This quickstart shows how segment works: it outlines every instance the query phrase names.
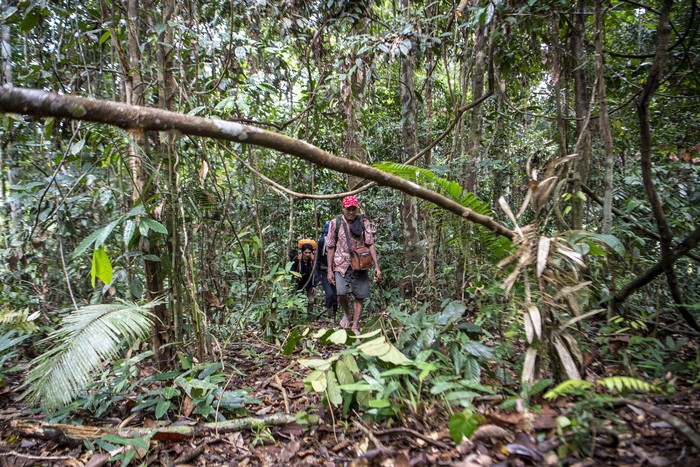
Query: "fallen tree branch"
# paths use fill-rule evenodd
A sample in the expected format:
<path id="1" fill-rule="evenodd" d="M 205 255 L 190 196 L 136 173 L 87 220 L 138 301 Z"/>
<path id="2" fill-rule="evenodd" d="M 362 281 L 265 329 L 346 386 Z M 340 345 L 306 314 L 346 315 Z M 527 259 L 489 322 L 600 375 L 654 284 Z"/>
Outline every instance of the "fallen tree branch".
<path id="1" fill-rule="evenodd" d="M 235 122 L 185 115 L 160 109 L 135 106 L 108 101 L 69 96 L 29 89 L 15 88 L 10 85 L 5 85 L 0 88 L 0 111 L 39 116 L 49 116 L 109 124 L 136 132 L 149 131 L 174 131 L 182 134 L 213 138 L 264 147 L 297 157 L 322 167 L 374 181 L 379 185 L 391 187 L 430 202 L 446 210 L 487 228 L 497 235 L 512 239 L 515 233 L 491 217 L 479 214 L 457 202 L 415 183 L 353 160 L 338 157 L 306 142 L 273 132 Z"/>
<path id="2" fill-rule="evenodd" d="M 637 407 L 667 423 L 682 434 L 694 445 L 696 449 L 700 450 L 700 435 L 689 425 L 681 419 L 651 404 L 642 401 L 631 399 L 622 399 L 621 402 Z"/>
<path id="3" fill-rule="evenodd" d="M 30 420 L 11 420 L 10 425 L 13 430 L 23 435 L 42 439 L 46 439 L 73 446 L 82 444 L 83 440 L 88 440 L 100 438 L 106 435 L 114 435 L 129 439 L 149 437 L 161 441 L 171 441 L 187 439 L 217 433 L 227 433 L 251 429 L 260 426 L 269 426 L 284 425 L 295 421 L 295 415 L 279 413 L 260 418 L 251 417 L 220 422 L 203 423 L 189 426 L 170 426 L 153 428 L 131 427 L 104 427 L 61 424 L 52 424 L 40 421 Z"/>

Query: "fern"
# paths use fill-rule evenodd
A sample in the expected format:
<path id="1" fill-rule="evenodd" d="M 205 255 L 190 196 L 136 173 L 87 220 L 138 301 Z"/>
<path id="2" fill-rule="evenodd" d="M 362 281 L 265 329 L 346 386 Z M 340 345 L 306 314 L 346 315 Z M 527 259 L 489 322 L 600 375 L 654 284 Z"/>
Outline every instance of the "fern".
<path id="1" fill-rule="evenodd" d="M 624 376 L 611 376 L 598 381 L 597 384 L 602 385 L 611 392 L 623 393 L 629 391 L 654 392 L 660 392 L 659 388 L 649 383 L 635 378 Z"/>
<path id="2" fill-rule="evenodd" d="M 571 380 L 565 381 L 545 394 L 544 398 L 548 400 L 553 400 L 561 396 L 572 394 L 582 394 L 586 391 L 597 385 L 605 388 L 610 392 L 624 393 L 628 391 L 638 391 L 652 393 L 656 393 L 661 392 L 661 389 L 651 384 L 635 378 L 624 376 L 611 376 L 597 381 L 593 383 L 587 381 L 577 380 Z"/>
<path id="3" fill-rule="evenodd" d="M 461 205 L 479 214 L 487 216 L 494 216 L 489 204 L 480 199 L 472 193 L 464 190 L 458 183 L 435 175 L 432 171 L 411 165 L 389 162 L 384 162 L 373 165 L 379 169 L 415 182 L 427 188 L 436 189 L 456 201 Z M 509 240 L 499 236 L 480 225 L 475 225 L 475 229 L 478 236 L 478 240 L 494 258 L 500 258 L 510 251 L 511 245 Z M 463 223 L 455 225 L 454 231 L 464 234 Z M 444 211 L 436 209 L 435 212 L 442 215 Z"/>
<path id="4" fill-rule="evenodd" d="M 101 367 L 103 363 L 115 357 L 124 344 L 132 344 L 138 339 L 147 335 L 151 324 L 151 313 L 147 310 L 157 305 L 157 301 L 142 305 L 121 301 L 114 304 L 104 304 L 88 306 L 73 311 L 64 318 L 61 327 L 49 335 L 43 342 L 54 343 L 53 347 L 30 363 L 30 370 L 22 388 L 27 388 L 21 397 L 27 397 L 31 404 L 40 404 L 49 410 L 68 405 L 78 393 L 90 382 L 92 373 Z"/>
<path id="5" fill-rule="evenodd" d="M 595 386 L 593 383 L 581 380 L 568 380 L 563 382 L 551 390 L 544 394 L 544 398 L 548 400 L 554 400 L 561 396 L 575 393 L 577 394 L 587 390 Z"/>

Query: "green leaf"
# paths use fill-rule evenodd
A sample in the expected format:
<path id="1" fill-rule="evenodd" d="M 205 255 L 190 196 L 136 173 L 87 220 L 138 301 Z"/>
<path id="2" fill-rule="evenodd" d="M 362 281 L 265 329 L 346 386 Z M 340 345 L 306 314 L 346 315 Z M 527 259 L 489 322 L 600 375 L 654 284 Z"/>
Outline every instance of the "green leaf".
<path id="1" fill-rule="evenodd" d="M 327 340 L 335 344 L 345 344 L 347 340 L 348 334 L 347 336 L 347 331 L 344 329 L 339 329 L 331 334 L 328 338 Z"/>
<path id="2" fill-rule="evenodd" d="M 382 336 L 372 340 L 364 343 L 358 347 L 358 350 L 369 356 L 373 356 L 380 357 L 386 354 L 391 350 L 392 346 L 387 342 L 385 337 Z"/>
<path id="3" fill-rule="evenodd" d="M 470 411 L 468 412 L 462 412 L 454 414 L 450 419 L 449 424 L 449 431 L 455 444 L 461 444 L 463 437 L 469 438 L 476 430 L 478 426 L 478 423 L 473 416 Z"/>
<path id="4" fill-rule="evenodd" d="M 168 234 L 167 228 L 159 222 L 149 218 L 143 217 L 140 221 L 145 224 L 148 228 L 158 233 L 166 235 Z"/>
<path id="5" fill-rule="evenodd" d="M 343 401 L 342 395 L 340 390 L 334 373 L 332 372 L 326 372 L 326 394 L 330 402 L 336 407 L 341 405 Z"/>
<path id="6" fill-rule="evenodd" d="M 100 438 L 106 441 L 116 444 L 129 446 L 133 446 L 147 450 L 149 446 L 146 440 L 140 437 L 130 438 L 126 438 L 115 435 L 105 434 Z"/>
<path id="7" fill-rule="evenodd" d="M 95 279 L 98 278 L 107 285 L 111 284 L 113 276 L 113 269 L 109 258 L 103 247 L 100 247 L 94 251 L 93 256 L 91 274 L 92 287 L 95 288 Z"/>
<path id="8" fill-rule="evenodd" d="M 396 365 L 403 365 L 410 364 L 411 360 L 409 359 L 395 347 L 389 343 L 389 350 L 387 353 L 377 356 L 383 361 L 392 363 Z"/>
<path id="9" fill-rule="evenodd" d="M 111 35 L 110 31 L 105 31 L 101 36 L 98 42 L 98 45 L 101 45 L 110 39 Z"/>
<path id="10" fill-rule="evenodd" d="M 76 143 L 72 145 L 70 149 L 70 153 L 71 155 L 75 155 L 79 154 L 82 150 L 85 144 L 85 140 L 81 140 Z"/>
<path id="11" fill-rule="evenodd" d="M 128 247 L 134 234 L 136 230 L 136 223 L 133 219 L 129 219 L 124 223 L 123 232 L 123 239 L 125 247 L 129 248 Z"/>
<path id="12" fill-rule="evenodd" d="M 171 405 L 170 400 L 160 399 L 156 406 L 155 413 L 156 420 L 157 419 L 161 419 L 167 412 Z"/>
<path id="13" fill-rule="evenodd" d="M 53 117 L 47 117 L 44 123 L 43 130 L 43 138 L 48 139 L 52 134 L 55 123 L 55 118 Z"/>
<path id="14" fill-rule="evenodd" d="M 100 234 L 103 229 L 99 229 L 91 234 L 80 242 L 71 255 L 72 258 L 75 259 L 87 250 L 87 248 L 91 246 L 95 241 Z"/>
<path id="15" fill-rule="evenodd" d="M 368 392 L 372 390 L 372 386 L 367 383 L 363 382 L 358 382 L 350 384 L 343 384 L 339 386 L 340 389 L 347 392 Z"/>
<path id="16" fill-rule="evenodd" d="M 375 399 L 369 401 L 369 406 L 373 408 L 386 408 L 391 406 L 391 404 L 388 400 L 384 399 Z"/>
<path id="17" fill-rule="evenodd" d="M 314 370 L 307 377 L 304 382 L 310 384 L 315 392 L 324 393 L 327 387 L 327 382 L 326 371 Z"/>
<path id="18" fill-rule="evenodd" d="M 337 379 L 340 384 L 352 384 L 355 380 L 353 374 L 344 361 L 338 361 L 335 367 L 335 371 Z"/>
<path id="19" fill-rule="evenodd" d="M 441 314 L 436 320 L 436 324 L 440 325 L 447 326 L 453 323 L 462 317 L 462 316 L 466 310 L 466 306 L 463 302 L 457 301 L 451 301 L 445 308 Z"/>
<path id="20" fill-rule="evenodd" d="M 117 225 L 121 220 L 121 218 L 113 221 L 99 231 L 99 233 L 95 240 L 95 248 L 101 247 Z"/>

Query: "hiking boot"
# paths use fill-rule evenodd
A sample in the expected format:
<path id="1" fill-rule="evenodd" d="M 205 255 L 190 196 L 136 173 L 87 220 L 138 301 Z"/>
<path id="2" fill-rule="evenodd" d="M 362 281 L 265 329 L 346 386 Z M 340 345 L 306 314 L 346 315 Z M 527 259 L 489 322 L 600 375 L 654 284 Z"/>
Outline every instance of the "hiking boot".
<path id="1" fill-rule="evenodd" d="M 326 313 L 332 322 L 333 321 L 335 320 L 335 309 L 332 307 L 327 307 L 326 309 Z"/>

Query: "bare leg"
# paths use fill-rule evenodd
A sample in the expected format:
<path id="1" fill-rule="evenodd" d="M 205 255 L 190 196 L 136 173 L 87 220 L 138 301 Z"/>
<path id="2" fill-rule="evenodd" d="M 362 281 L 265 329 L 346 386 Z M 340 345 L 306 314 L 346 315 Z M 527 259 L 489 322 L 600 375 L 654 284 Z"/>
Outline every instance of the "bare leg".
<path id="1" fill-rule="evenodd" d="M 338 295 L 338 302 L 342 309 L 344 314 L 342 319 L 340 323 L 342 327 L 347 327 L 349 324 L 349 299 L 348 295 Z"/>
<path id="2" fill-rule="evenodd" d="M 359 330 L 359 322 L 360 318 L 363 308 L 363 299 L 355 299 L 353 306 L 353 322 L 352 326 L 353 330 Z"/>

